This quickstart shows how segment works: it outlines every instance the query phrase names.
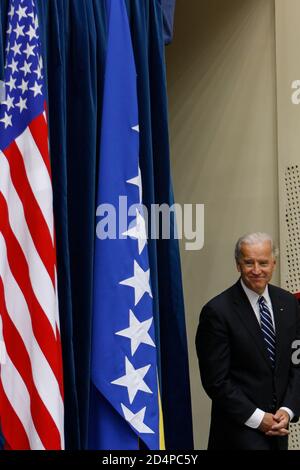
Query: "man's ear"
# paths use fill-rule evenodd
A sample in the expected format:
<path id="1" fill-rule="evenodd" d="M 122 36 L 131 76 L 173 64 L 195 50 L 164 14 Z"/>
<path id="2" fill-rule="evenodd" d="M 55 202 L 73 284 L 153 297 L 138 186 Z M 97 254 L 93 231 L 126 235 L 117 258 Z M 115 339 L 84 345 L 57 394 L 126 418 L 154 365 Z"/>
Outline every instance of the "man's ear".
<path id="1" fill-rule="evenodd" d="M 241 270 L 240 266 L 238 262 L 236 262 L 236 265 L 238 272 L 241 272 Z"/>

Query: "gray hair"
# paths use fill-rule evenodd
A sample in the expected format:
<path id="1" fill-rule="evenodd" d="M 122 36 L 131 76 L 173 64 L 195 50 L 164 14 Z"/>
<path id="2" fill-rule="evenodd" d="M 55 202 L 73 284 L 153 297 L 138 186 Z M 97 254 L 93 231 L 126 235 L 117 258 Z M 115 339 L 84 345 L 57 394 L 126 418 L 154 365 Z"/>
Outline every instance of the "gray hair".
<path id="1" fill-rule="evenodd" d="M 235 259 L 237 263 L 240 258 L 241 254 L 241 248 L 242 244 L 254 244 L 261 243 L 267 241 L 269 241 L 271 245 L 272 253 L 274 257 L 275 258 L 278 254 L 279 250 L 274 246 L 274 243 L 272 238 L 269 234 L 261 232 L 257 232 L 253 233 L 247 234 L 239 238 L 235 246 Z"/>

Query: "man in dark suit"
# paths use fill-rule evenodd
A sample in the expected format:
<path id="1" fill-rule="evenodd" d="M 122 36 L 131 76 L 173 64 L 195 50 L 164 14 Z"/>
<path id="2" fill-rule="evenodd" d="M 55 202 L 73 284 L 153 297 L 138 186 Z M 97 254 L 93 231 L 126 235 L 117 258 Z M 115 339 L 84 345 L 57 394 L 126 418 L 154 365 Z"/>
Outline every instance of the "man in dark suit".
<path id="1" fill-rule="evenodd" d="M 203 387 L 212 400 L 211 424 L 208 449 L 256 450 L 288 449 L 288 427 L 291 420 L 297 420 L 300 413 L 300 370 L 297 352 L 294 341 L 300 339 L 300 316 L 298 303 L 293 295 L 282 289 L 269 284 L 276 262 L 272 239 L 269 235 L 262 233 L 255 233 L 240 238 L 236 244 L 235 255 L 237 268 L 240 273 L 240 278 L 237 283 L 207 303 L 202 310 L 196 338 L 196 345 Z"/>

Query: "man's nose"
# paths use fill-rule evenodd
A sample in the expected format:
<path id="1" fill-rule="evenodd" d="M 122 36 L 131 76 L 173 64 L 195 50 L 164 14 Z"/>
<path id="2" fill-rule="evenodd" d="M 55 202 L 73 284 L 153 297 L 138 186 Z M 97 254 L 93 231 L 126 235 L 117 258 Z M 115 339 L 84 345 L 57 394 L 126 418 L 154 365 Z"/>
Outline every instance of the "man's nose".
<path id="1" fill-rule="evenodd" d="M 253 273 L 255 274 L 259 274 L 261 271 L 259 263 L 254 263 L 253 268 Z"/>

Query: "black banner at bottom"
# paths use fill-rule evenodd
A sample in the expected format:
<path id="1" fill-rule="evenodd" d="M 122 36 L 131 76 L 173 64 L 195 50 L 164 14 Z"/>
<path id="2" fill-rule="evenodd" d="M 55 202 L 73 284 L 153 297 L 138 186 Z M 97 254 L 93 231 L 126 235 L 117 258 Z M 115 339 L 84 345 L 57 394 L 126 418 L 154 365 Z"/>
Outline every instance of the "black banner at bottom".
<path id="1" fill-rule="evenodd" d="M 290 464 L 294 466 L 295 464 L 299 465 L 300 461 L 300 451 L 279 451 L 275 452 L 267 451 L 221 451 L 215 452 L 198 450 L 200 451 L 138 451 L 134 452 L 128 451 L 46 451 L 4 451 L 0 452 L 0 467 L 4 465 L 8 466 L 37 465 L 41 468 L 46 467 L 55 469 L 56 466 L 63 465 L 71 465 L 88 466 L 93 468 L 120 465 L 129 468 L 135 468 L 141 465 L 183 465 L 196 466 L 213 465 L 218 462 L 219 466 L 222 462 L 222 467 L 226 467 L 227 463 L 232 467 L 236 464 L 240 466 L 241 462 L 246 463 L 246 466 L 260 462 L 260 464 L 266 459 L 269 466 L 272 461 L 277 464 L 284 463 L 285 468 Z"/>

